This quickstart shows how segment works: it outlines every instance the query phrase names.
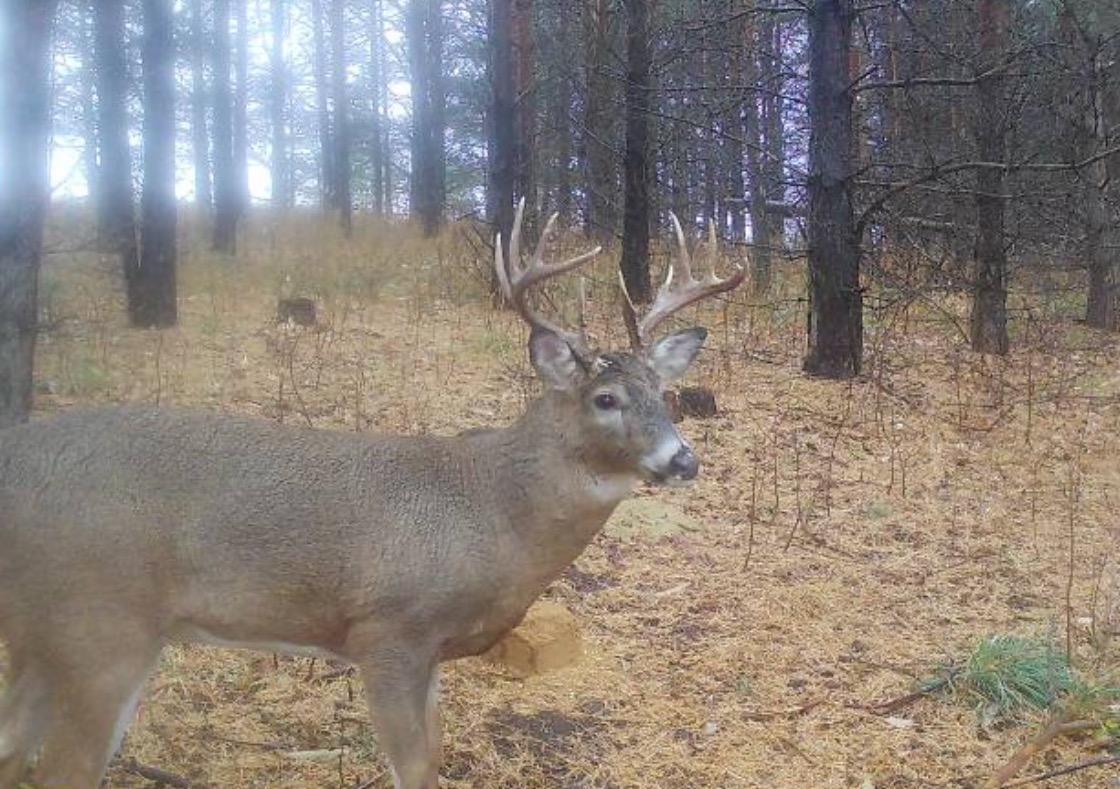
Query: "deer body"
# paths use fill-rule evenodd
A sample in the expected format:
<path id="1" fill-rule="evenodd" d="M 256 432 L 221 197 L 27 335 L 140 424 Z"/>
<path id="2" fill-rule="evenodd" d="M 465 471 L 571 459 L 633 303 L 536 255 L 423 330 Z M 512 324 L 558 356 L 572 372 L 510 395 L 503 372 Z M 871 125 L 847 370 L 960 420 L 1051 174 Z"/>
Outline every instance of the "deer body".
<path id="1" fill-rule="evenodd" d="M 469 431 L 456 437 L 384 437 L 287 427 L 235 416 L 135 407 L 80 411 L 0 432 L 0 634 L 11 657 L 6 686 L 0 700 L 0 789 L 15 787 L 34 753 L 43 746 L 35 780 L 44 787 L 77 789 L 96 787 L 165 644 L 190 641 L 344 658 L 360 667 L 381 749 L 400 789 L 436 787 L 441 753 L 436 687 L 439 662 L 483 652 L 520 621 L 527 608 L 582 550 L 639 480 L 682 483 L 696 476 L 697 460 L 669 420 L 661 395 L 662 385 L 683 373 L 705 340 L 703 329 L 681 331 L 636 354 L 591 354 L 582 340 L 538 319 L 525 300 L 527 286 L 575 265 L 541 263 L 541 244 L 530 267 L 508 270 L 497 257 L 504 290 L 534 329 L 530 339 L 531 360 L 549 389 L 510 427 Z M 696 281 L 659 301 L 653 311 L 660 320 L 679 304 L 737 283 Z"/>

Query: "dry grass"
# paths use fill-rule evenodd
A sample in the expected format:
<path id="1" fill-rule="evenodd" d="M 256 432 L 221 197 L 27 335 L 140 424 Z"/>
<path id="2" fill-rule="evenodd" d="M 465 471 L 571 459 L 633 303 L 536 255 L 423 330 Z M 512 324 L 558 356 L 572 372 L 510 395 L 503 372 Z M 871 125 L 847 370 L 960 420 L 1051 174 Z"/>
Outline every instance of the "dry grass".
<path id="1" fill-rule="evenodd" d="M 585 628 L 589 654 L 577 667 L 525 681 L 510 680 L 479 661 L 463 661 L 445 670 L 445 784 L 460 787 L 963 787 L 981 785 L 1034 731 L 1024 726 L 982 732 L 972 709 L 925 698 L 882 715 L 873 704 L 904 695 L 946 655 L 962 653 L 987 633 L 1069 633 L 1076 667 L 1102 678 L 1118 666 L 1120 526 L 1115 515 L 1120 486 L 1120 374 L 1114 342 L 1064 321 L 1020 323 L 1015 354 L 1007 360 L 977 359 L 961 348 L 944 315 L 963 315 L 964 303 L 897 305 L 869 321 L 869 375 L 848 385 L 806 379 L 798 370 L 803 328 L 798 275 L 788 272 L 772 304 L 751 304 L 745 296 L 696 318 L 715 330 L 695 378 L 715 388 L 722 414 L 714 420 L 683 425 L 706 462 L 700 483 L 686 492 L 642 492 L 671 502 L 706 526 L 699 532 L 656 540 L 598 539 L 548 594 L 573 609 Z M 182 264 L 180 329 L 160 333 L 126 330 L 109 264 L 68 254 L 52 257 L 45 278 L 53 328 L 40 347 L 40 407 L 50 411 L 81 402 L 139 400 L 192 404 L 345 430 L 445 432 L 513 419 L 533 389 L 518 322 L 487 307 L 475 251 L 460 232 L 426 244 L 404 227 L 364 223 L 348 245 L 314 219 L 296 217 L 276 226 L 254 221 L 235 263 L 192 252 Z M 167 651 L 122 754 L 211 786 L 389 786 L 368 727 L 358 679 L 310 661 L 192 647 Z M 272 322 L 277 297 L 293 293 L 317 297 L 323 322 L 319 331 L 285 329 Z M 588 321 L 601 340 L 622 343 L 608 288 L 592 286 Z M 1038 769 L 1085 758 L 1093 740 L 1064 738 L 1035 761 Z M 1116 775 L 1101 767 L 1053 780 L 1050 787 L 1107 786 Z M 146 785 L 117 764 L 110 777 L 113 786 Z M 594 276 L 610 282 L 603 262 Z"/>

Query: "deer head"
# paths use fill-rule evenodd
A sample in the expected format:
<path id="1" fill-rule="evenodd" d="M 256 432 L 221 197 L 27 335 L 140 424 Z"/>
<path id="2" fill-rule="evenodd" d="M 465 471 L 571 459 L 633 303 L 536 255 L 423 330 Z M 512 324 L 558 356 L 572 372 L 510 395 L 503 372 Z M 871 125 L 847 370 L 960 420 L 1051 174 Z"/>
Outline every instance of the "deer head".
<path id="1" fill-rule="evenodd" d="M 529 346 L 531 360 L 542 382 L 568 407 L 566 428 L 583 458 L 596 472 L 636 476 L 654 483 L 683 484 L 695 479 L 700 465 L 692 449 L 672 423 L 662 396 L 665 387 L 682 376 L 697 356 L 708 334 L 702 327 L 689 328 L 650 342 L 654 328 L 675 312 L 703 298 L 734 289 L 745 277 L 740 266 L 727 279 L 718 279 L 713 272 L 718 253 L 714 225 L 710 227 L 708 275 L 699 280 L 693 278 L 690 258 L 679 221 L 672 215 L 679 251 L 648 314 L 639 321 L 627 294 L 624 301 L 637 332 L 631 352 L 594 352 L 585 334 L 564 330 L 540 315 L 529 302 L 530 290 L 551 278 L 585 264 L 600 252 L 600 247 L 560 262 L 547 263 L 542 259 L 558 215 L 550 217 L 530 258 L 522 262 L 520 248 L 524 203 L 523 199 L 516 210 L 510 241 L 508 266 L 503 258 L 500 234 L 495 243 L 495 270 L 504 297 L 531 327 Z"/>

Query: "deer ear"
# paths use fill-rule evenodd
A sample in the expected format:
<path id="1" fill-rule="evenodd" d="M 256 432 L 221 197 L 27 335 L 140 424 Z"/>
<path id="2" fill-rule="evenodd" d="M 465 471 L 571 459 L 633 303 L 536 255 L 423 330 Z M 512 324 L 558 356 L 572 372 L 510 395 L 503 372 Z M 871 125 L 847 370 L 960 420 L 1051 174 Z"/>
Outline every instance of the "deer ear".
<path id="1" fill-rule="evenodd" d="M 552 388 L 563 391 L 567 391 L 575 388 L 586 379 L 586 369 L 576 353 L 564 339 L 554 332 L 545 329 L 533 328 L 529 341 L 530 359 L 541 379 Z"/>
<path id="2" fill-rule="evenodd" d="M 685 373 L 696 357 L 707 336 L 707 329 L 697 327 L 678 332 L 664 337 L 653 346 L 648 355 L 648 362 L 664 383 L 669 383 L 679 378 Z"/>

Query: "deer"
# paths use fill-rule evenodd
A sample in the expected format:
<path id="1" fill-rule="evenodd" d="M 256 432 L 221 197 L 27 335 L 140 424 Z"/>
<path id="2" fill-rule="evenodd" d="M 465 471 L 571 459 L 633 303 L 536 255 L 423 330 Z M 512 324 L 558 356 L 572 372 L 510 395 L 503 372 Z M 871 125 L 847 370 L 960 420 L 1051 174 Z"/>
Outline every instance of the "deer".
<path id="1" fill-rule="evenodd" d="M 530 328 L 529 355 L 544 392 L 509 426 L 470 430 L 455 436 L 383 436 L 290 426 L 250 417 L 166 407 L 122 406 L 70 411 L 0 432 L 0 637 L 7 645 L 10 666 L 0 706 L 0 789 L 11 789 L 31 771 L 38 787 L 98 787 L 166 644 L 197 643 L 337 659 L 358 667 L 377 739 L 397 789 L 437 788 L 441 761 L 438 680 L 440 663 L 481 654 L 519 623 L 528 608 L 588 545 L 620 502 L 639 484 L 685 485 L 697 477 L 700 462 L 667 413 L 662 389 L 685 373 L 706 340 L 705 328 L 688 328 L 651 342 L 653 330 L 682 307 L 737 287 L 745 275 L 739 265 L 723 280 L 715 275 L 716 249 L 709 250 L 707 275 L 695 278 L 680 222 L 672 217 L 679 250 L 651 306 L 639 323 L 631 351 L 595 353 L 585 333 L 566 330 L 541 314 L 530 297 L 542 284 L 595 258 L 599 247 L 559 262 L 543 260 L 557 217 L 551 216 L 527 262 L 520 253 L 524 202 L 515 211 L 506 262 L 499 234 L 493 252 L 500 292 Z"/>

